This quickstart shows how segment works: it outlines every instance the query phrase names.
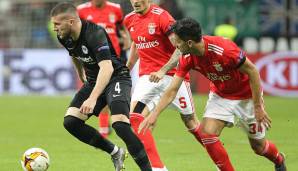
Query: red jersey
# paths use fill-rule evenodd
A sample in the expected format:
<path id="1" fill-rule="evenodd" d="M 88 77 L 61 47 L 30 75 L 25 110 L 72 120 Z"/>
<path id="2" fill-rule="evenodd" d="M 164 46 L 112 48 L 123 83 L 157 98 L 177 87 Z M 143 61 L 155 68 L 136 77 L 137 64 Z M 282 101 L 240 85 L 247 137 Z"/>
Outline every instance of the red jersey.
<path id="1" fill-rule="evenodd" d="M 202 74 L 210 80 L 210 90 L 215 93 L 224 98 L 235 100 L 242 99 L 247 99 L 252 97 L 252 95 L 249 83 L 249 78 L 247 74 L 242 74 L 238 69 L 245 61 L 246 57 L 244 52 L 233 42 L 227 39 L 221 37 L 213 36 L 203 36 L 203 40 L 205 44 L 205 52 L 204 56 L 200 57 L 193 55 L 185 55 L 180 58 L 178 67 L 176 75 L 183 77 L 192 69 L 196 70 Z"/>
<path id="2" fill-rule="evenodd" d="M 118 24 L 122 24 L 123 17 L 123 13 L 121 9 L 120 4 L 118 4 L 106 1 L 102 7 L 100 8 L 94 6 L 91 2 L 87 2 L 82 4 L 77 7 L 77 10 L 81 19 L 87 20 L 92 22 L 103 27 L 104 27 L 110 38 L 112 42 L 112 44 L 119 58 L 121 50 L 118 37 L 117 34 L 117 29 L 116 25 Z"/>
<path id="3" fill-rule="evenodd" d="M 175 49 L 168 38 L 170 26 L 176 21 L 173 18 L 168 12 L 156 5 L 151 5 L 150 8 L 146 14 L 142 15 L 132 12 L 124 18 L 124 24 L 130 33 L 131 37 L 135 44 L 137 49 L 140 60 L 139 71 L 139 75 L 148 75 L 152 72 L 156 72 L 164 65 L 168 62 Z M 177 69 L 172 69 L 166 74 L 170 75 L 174 75 Z"/>

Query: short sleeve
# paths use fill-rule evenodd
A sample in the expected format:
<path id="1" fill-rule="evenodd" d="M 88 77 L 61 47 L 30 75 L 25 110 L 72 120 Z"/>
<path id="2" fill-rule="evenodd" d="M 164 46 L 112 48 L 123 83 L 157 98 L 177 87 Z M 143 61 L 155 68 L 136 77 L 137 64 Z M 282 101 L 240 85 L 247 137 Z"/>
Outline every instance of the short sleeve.
<path id="1" fill-rule="evenodd" d="M 96 29 L 96 30 L 88 34 L 87 40 L 88 42 L 88 46 L 94 55 L 98 63 L 102 61 L 103 60 L 110 60 L 111 58 L 111 54 L 109 45 L 107 39 L 107 35 L 104 30 L 105 29 Z"/>
<path id="2" fill-rule="evenodd" d="M 166 11 L 165 11 L 161 14 L 160 19 L 160 25 L 162 32 L 168 35 L 171 33 L 170 30 L 171 27 L 175 21 L 175 19 Z"/>
<path id="3" fill-rule="evenodd" d="M 232 68 L 237 68 L 239 67 L 245 62 L 246 58 L 246 53 L 235 44 L 235 43 L 231 41 L 230 40 L 226 49 L 225 50 L 225 54 L 223 55 L 227 56 L 228 60 L 228 65 Z"/>
<path id="4" fill-rule="evenodd" d="M 125 16 L 123 20 L 123 25 L 127 28 L 128 28 L 129 18 L 128 16 Z"/>
<path id="5" fill-rule="evenodd" d="M 186 55 L 182 56 L 179 59 L 179 61 L 177 67 L 176 75 L 180 77 L 185 77 L 187 74 L 191 69 L 193 65 L 192 60 L 191 62 L 191 57 L 189 56 L 184 56 Z"/>

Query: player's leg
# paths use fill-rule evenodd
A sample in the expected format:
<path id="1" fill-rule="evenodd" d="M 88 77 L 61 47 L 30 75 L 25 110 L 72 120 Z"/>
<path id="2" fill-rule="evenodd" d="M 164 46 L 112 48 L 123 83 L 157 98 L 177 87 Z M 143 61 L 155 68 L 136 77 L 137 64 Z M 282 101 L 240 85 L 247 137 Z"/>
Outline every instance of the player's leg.
<path id="1" fill-rule="evenodd" d="M 191 134 L 195 135 L 194 136 L 197 140 L 199 142 L 203 145 L 199 134 L 200 128 L 199 130 L 200 123 L 195 113 L 194 105 L 191 91 L 189 82 L 183 81 L 178 91 L 175 99 L 173 100 L 172 105 L 176 110 L 180 112 L 181 118 L 187 128 Z"/>
<path id="2" fill-rule="evenodd" d="M 281 171 L 286 171 L 286 168 L 283 154 L 280 153 L 274 143 L 270 141 L 265 138 L 266 130 L 265 126 L 263 125 L 259 125 L 256 121 L 254 113 L 253 101 L 251 99 L 249 100 L 243 100 L 239 102 L 239 104 L 236 109 L 238 114 L 240 118 L 239 122 L 239 126 L 245 131 L 248 136 L 251 148 L 252 148 L 257 155 L 263 156 L 272 161 L 275 165 L 276 170 Z"/>
<path id="3" fill-rule="evenodd" d="M 136 86 L 132 97 L 131 106 L 130 111 L 131 109 L 130 118 L 131 125 L 135 133 L 138 137 L 143 142 L 146 152 L 147 153 L 153 169 L 154 170 L 166 171 L 167 170 L 160 158 L 160 157 L 157 150 L 156 144 L 153 137 L 151 132 L 147 130 L 145 134 L 138 134 L 138 128 L 140 124 L 144 119 L 144 115 L 145 116 L 149 114 L 149 110 L 148 105 L 151 109 L 154 106 L 152 102 L 152 100 L 156 95 L 157 93 L 155 92 L 156 87 L 158 87 L 158 84 L 149 82 L 149 77 L 147 76 L 144 76 L 140 77 Z"/>
<path id="4" fill-rule="evenodd" d="M 99 131 L 101 135 L 105 138 L 111 133 L 110 125 L 109 120 L 110 115 L 109 114 L 109 110 L 108 106 L 105 106 L 101 111 L 98 117 L 99 125 Z"/>
<path id="5" fill-rule="evenodd" d="M 257 139 L 249 138 L 249 140 L 251 147 L 257 155 L 263 156 L 269 160 L 274 163 L 276 171 L 286 171 L 285 159 L 283 154 L 279 152 L 275 144 L 272 142 L 264 138 L 262 139 Z"/>
<path id="6" fill-rule="evenodd" d="M 111 112 L 112 126 L 117 134 L 125 143 L 129 152 L 139 167 L 143 171 L 151 171 L 151 165 L 143 145 L 142 143 L 134 133 L 131 128 L 129 120 L 129 109 L 130 95 L 130 91 L 131 85 L 129 81 L 125 80 L 121 80 L 110 85 L 108 89 L 107 95 L 107 99 Z M 120 96 L 111 96 L 117 94 Z"/>
<path id="7" fill-rule="evenodd" d="M 103 138 L 96 129 L 84 123 L 89 118 L 89 116 L 85 115 L 80 112 L 79 108 L 82 104 L 88 97 L 92 90 L 93 89 L 89 85 L 85 84 L 74 97 L 65 115 L 64 120 L 64 126 L 67 131 L 79 140 L 96 148 L 98 148 L 112 155 L 117 151 L 118 147 L 109 141 Z M 96 108 L 101 108 L 107 104 L 104 103 L 97 103 Z"/>
<path id="8" fill-rule="evenodd" d="M 225 127 L 226 123 L 225 121 L 220 120 L 212 118 L 204 117 L 200 125 L 200 129 L 199 133 L 202 141 L 209 155 L 220 171 L 234 171 L 234 169 L 230 161 L 228 154 L 223 145 L 219 139 L 220 134 L 223 128 Z"/>
<path id="9" fill-rule="evenodd" d="M 140 124 L 144 119 L 144 115 L 145 117 L 149 112 L 148 107 L 144 104 L 140 102 L 138 102 L 133 112 L 130 113 L 130 120 L 133 130 L 140 140 L 141 139 L 144 145 L 146 152 L 148 155 L 150 161 L 153 168 L 153 170 L 160 171 L 165 171 L 167 170 L 160 157 L 158 152 L 157 147 L 152 134 L 149 130 L 144 133 L 138 133 L 138 128 Z"/>
<path id="10" fill-rule="evenodd" d="M 223 128 L 234 122 L 234 117 L 232 113 L 229 108 L 233 104 L 230 104 L 224 99 L 213 93 L 210 93 L 205 110 L 203 120 L 201 121 L 199 133 L 203 143 L 209 155 L 214 162 L 221 171 L 235 171 L 230 161 L 228 154 L 223 145 L 219 139 L 219 137 Z"/>

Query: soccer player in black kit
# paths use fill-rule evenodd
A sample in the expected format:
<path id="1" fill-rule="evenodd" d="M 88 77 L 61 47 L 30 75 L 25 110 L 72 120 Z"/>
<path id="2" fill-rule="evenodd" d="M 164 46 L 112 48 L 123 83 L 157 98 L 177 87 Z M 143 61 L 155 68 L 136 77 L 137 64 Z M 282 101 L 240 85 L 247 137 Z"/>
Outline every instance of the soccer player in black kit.
<path id="1" fill-rule="evenodd" d="M 139 167 L 141 171 L 152 171 L 152 169 L 143 145 L 131 129 L 129 121 L 129 110 L 130 98 L 131 80 L 128 68 L 119 61 L 114 50 L 110 40 L 105 30 L 101 27 L 86 21 L 80 20 L 76 8 L 73 4 L 64 2 L 57 5 L 51 10 L 51 20 L 54 25 L 54 29 L 57 33 L 58 40 L 68 51 L 72 59 L 78 75 L 81 80 L 84 84 L 80 90 L 76 94 L 70 104 L 64 118 L 64 126 L 67 131 L 81 141 L 94 147 L 103 150 L 111 155 L 116 171 L 120 171 L 124 169 L 123 163 L 126 155 L 125 149 L 118 147 L 108 140 L 102 137 L 98 131 L 85 123 L 88 118 L 99 113 L 104 106 L 108 105 L 111 111 L 112 126 L 117 134 L 125 143 L 129 152 Z"/>

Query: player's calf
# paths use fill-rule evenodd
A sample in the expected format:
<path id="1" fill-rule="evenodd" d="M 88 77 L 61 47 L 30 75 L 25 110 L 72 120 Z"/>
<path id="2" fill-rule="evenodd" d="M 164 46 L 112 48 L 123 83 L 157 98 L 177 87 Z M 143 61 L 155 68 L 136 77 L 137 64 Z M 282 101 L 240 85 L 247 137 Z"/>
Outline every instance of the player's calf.
<path id="1" fill-rule="evenodd" d="M 162 161 L 161 160 L 157 150 L 156 144 L 153 137 L 151 132 L 148 129 L 144 134 L 142 133 L 138 134 L 138 130 L 140 123 L 145 119 L 143 118 L 145 117 L 138 113 L 131 113 L 130 116 L 130 122 L 134 131 L 137 136 L 143 143 L 145 149 L 150 161 L 153 168 L 156 169 L 164 169 L 165 167 Z"/>
<path id="2" fill-rule="evenodd" d="M 200 124 L 198 120 L 195 115 L 196 114 L 188 114 L 190 115 L 181 114 L 181 118 L 183 121 L 185 125 L 188 129 L 190 133 L 194 135 L 194 136 L 200 144 L 204 146 L 201 139 L 200 134 Z"/>
<path id="3" fill-rule="evenodd" d="M 63 124 L 66 130 L 75 137 L 81 141 L 94 147 L 102 150 L 107 152 L 108 153 L 112 153 L 113 149 L 114 151 L 115 146 L 114 144 L 107 140 L 102 137 L 97 130 L 86 124 L 85 123 L 84 121 L 71 115 L 69 115 L 64 117 L 64 121 Z"/>
<path id="4" fill-rule="evenodd" d="M 116 133 L 125 143 L 129 152 L 132 156 L 135 161 L 142 171 L 152 171 L 151 165 L 149 161 L 148 157 L 144 149 L 144 147 L 140 140 L 137 137 L 133 132 L 129 124 L 125 122 L 117 121 L 112 124 L 112 126 L 115 130 Z"/>
<path id="5" fill-rule="evenodd" d="M 276 146 L 271 142 L 265 139 L 255 140 L 254 139 L 250 139 L 250 142 L 251 146 L 255 152 L 257 154 L 265 157 L 271 161 L 276 165 L 274 166 L 280 166 L 283 164 L 284 160 L 284 156 L 280 153 L 279 152 Z"/>

